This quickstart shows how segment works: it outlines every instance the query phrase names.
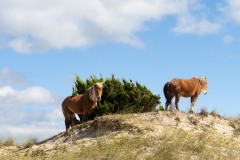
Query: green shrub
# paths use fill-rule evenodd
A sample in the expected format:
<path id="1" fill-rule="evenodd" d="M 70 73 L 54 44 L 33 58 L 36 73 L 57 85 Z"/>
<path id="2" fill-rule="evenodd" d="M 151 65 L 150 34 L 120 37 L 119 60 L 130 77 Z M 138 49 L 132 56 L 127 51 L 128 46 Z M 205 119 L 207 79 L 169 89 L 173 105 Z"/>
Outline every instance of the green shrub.
<path id="1" fill-rule="evenodd" d="M 127 113 L 146 112 L 155 111 L 158 104 L 160 104 L 160 96 L 152 94 L 151 91 L 144 86 L 141 85 L 137 82 L 133 84 L 132 80 L 128 81 L 123 78 L 121 80 L 117 79 L 112 74 L 111 78 L 104 79 L 102 78 L 97 78 L 96 76 L 92 76 L 85 81 L 87 82 L 83 82 L 77 74 L 76 79 L 73 89 L 72 95 L 82 94 L 83 93 L 96 82 L 104 82 L 103 89 L 102 100 L 99 102 L 97 107 L 93 111 L 89 118 L 92 119 L 96 116 L 100 116 L 105 114 L 116 113 Z"/>

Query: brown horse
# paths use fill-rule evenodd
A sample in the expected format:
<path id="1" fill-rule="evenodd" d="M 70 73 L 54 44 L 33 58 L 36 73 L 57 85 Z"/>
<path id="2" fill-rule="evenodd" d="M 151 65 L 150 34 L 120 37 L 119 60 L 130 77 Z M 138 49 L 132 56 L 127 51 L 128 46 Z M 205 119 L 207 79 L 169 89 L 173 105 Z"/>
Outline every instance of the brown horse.
<path id="1" fill-rule="evenodd" d="M 165 110 L 169 109 L 168 108 L 169 103 L 172 109 L 172 103 L 171 101 L 175 95 L 175 106 L 177 110 L 179 110 L 178 106 L 178 102 L 179 102 L 181 96 L 184 97 L 191 97 L 191 112 L 195 111 L 194 110 L 194 106 L 198 97 L 201 92 L 201 91 L 205 94 L 207 94 L 207 85 L 208 83 L 206 77 L 202 77 L 198 78 L 197 77 L 193 77 L 193 78 L 187 80 L 175 78 L 165 84 L 163 90 L 166 100 L 165 106 Z"/>
<path id="2" fill-rule="evenodd" d="M 72 120 L 75 112 L 77 114 L 82 114 L 82 120 L 83 122 L 87 121 L 88 117 L 88 113 L 90 113 L 97 105 L 97 101 L 100 101 L 101 99 L 102 94 L 103 82 L 99 82 L 97 83 L 96 83 L 88 89 L 85 93 L 75 96 L 69 96 L 64 99 L 62 103 L 62 108 L 63 114 L 65 118 L 65 122 L 66 130 L 71 126 L 72 128 L 73 124 Z"/>

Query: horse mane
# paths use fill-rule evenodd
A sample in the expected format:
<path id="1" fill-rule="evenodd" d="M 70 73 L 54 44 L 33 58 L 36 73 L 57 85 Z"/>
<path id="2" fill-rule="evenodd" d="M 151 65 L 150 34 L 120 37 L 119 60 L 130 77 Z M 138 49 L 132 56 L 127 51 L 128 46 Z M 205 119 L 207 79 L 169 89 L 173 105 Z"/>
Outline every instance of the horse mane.
<path id="1" fill-rule="evenodd" d="M 205 78 L 207 77 L 200 77 L 196 79 L 200 80 L 199 81 L 201 86 L 206 86 L 208 83 L 207 79 Z"/>
<path id="2" fill-rule="evenodd" d="M 90 87 L 87 91 L 89 95 L 90 100 L 94 102 L 98 101 L 97 100 L 97 98 L 95 94 L 95 88 L 96 84 L 99 88 L 102 88 L 103 87 L 103 83 L 102 82 L 98 82 L 96 83 Z"/>

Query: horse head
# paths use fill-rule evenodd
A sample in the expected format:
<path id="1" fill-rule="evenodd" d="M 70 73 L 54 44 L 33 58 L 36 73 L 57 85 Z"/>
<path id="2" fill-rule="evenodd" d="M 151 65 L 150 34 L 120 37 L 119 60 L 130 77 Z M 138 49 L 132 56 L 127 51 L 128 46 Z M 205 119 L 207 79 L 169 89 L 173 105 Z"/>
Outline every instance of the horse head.
<path id="1" fill-rule="evenodd" d="M 198 78 L 201 86 L 201 91 L 205 94 L 207 94 L 208 91 L 207 88 L 208 81 L 207 81 L 206 77 L 200 77 L 202 78 Z"/>
<path id="2" fill-rule="evenodd" d="M 97 101 L 100 101 L 101 99 L 102 94 L 103 82 L 99 82 L 94 84 L 95 94 Z"/>

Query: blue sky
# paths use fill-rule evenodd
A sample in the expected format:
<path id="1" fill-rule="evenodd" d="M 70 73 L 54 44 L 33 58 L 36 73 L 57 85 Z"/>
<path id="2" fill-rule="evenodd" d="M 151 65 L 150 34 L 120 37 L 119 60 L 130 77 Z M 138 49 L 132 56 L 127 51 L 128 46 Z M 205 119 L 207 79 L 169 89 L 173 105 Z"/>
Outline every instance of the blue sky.
<path id="1" fill-rule="evenodd" d="M 174 78 L 188 79 L 194 76 L 206 76 L 209 83 L 207 96 L 201 93 L 195 105 L 195 111 L 198 112 L 203 106 L 209 111 L 215 110 L 222 115 L 229 116 L 236 116 L 240 115 L 239 97 L 240 83 L 240 0 L 222 0 L 218 1 L 198 0 L 131 0 L 111 1 L 107 0 L 81 1 L 74 0 L 70 2 L 62 0 L 58 1 L 39 1 L 13 0 L 6 1 L 0 0 L 0 102 L 0 122 L 1 126 L 0 137 L 6 137 L 11 136 L 15 137 L 20 141 L 30 137 L 35 137 L 42 140 L 65 130 L 64 121 L 61 109 L 61 103 L 64 98 L 71 94 L 76 73 L 84 80 L 92 75 L 101 76 L 107 78 L 114 74 L 116 78 L 137 81 L 148 88 L 155 94 L 160 94 L 162 106 L 165 102 L 162 90 L 164 84 Z M 190 107 L 190 98 L 181 98 L 179 104 L 180 110 L 187 111 Z"/>

